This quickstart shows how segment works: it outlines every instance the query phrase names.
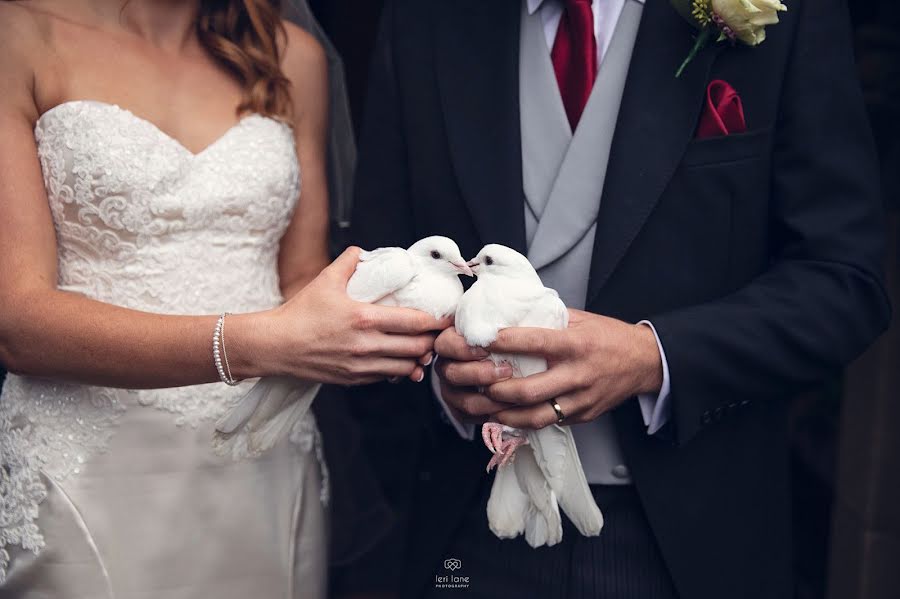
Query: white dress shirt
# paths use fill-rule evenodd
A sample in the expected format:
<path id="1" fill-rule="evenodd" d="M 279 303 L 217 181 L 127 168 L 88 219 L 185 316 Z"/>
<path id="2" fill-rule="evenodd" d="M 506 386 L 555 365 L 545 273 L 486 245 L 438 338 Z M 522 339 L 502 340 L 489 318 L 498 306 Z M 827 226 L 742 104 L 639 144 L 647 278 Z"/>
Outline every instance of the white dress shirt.
<path id="1" fill-rule="evenodd" d="M 641 412 L 648 434 L 655 434 L 668 422 L 670 415 L 670 398 L 671 384 L 666 356 L 660 340 L 653 325 L 648 321 L 643 321 L 639 324 L 649 326 L 654 334 L 661 359 L 663 374 L 662 386 L 658 394 L 643 394 L 638 396 Z M 645 0 L 592 0 L 592 10 L 594 18 L 594 31 L 597 43 L 598 67 L 609 47 L 621 12 L 627 1 L 637 1 L 643 4 Z M 562 0 L 526 0 L 529 14 L 539 11 L 543 23 L 548 52 L 552 50 L 556 37 L 564 6 Z M 475 426 L 458 421 L 441 396 L 439 382 L 436 376 L 432 376 L 431 384 L 436 397 L 442 406 L 450 422 L 461 437 L 471 440 L 475 437 Z"/>

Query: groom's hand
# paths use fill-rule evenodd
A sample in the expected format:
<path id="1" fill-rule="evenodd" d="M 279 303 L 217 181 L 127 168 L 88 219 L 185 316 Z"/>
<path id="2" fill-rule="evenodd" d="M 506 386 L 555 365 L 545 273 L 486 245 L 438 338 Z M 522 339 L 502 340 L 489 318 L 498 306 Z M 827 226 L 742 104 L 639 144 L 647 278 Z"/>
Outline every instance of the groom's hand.
<path id="1" fill-rule="evenodd" d="M 497 366 L 488 358 L 489 354 L 486 350 L 469 346 L 463 337 L 451 326 L 444 331 L 436 338 L 434 349 L 439 357 L 434 366 L 440 382 L 441 397 L 457 419 L 466 422 L 482 422 L 492 415 L 509 408 L 511 405 L 493 401 L 484 394 L 483 390 L 489 386 L 512 377 L 512 368 L 505 364 Z"/>
<path id="2" fill-rule="evenodd" d="M 661 359 L 652 330 L 646 325 L 634 325 L 611 318 L 571 309 L 569 328 L 561 331 L 535 328 L 513 328 L 502 330 L 497 340 L 488 348 L 491 352 L 543 356 L 548 362 L 548 371 L 523 378 L 501 380 L 491 364 L 451 361 L 439 366 L 445 401 L 458 411 L 471 417 L 487 417 L 512 427 L 538 429 L 557 422 L 556 414 L 548 402 L 555 398 L 565 415 L 565 425 L 591 421 L 637 394 L 658 392 L 662 382 Z M 456 360 L 462 355 L 457 340 L 444 332 L 436 342 L 436 350 L 444 359 L 449 351 Z M 483 392 L 472 389 L 472 385 L 483 387 Z"/>

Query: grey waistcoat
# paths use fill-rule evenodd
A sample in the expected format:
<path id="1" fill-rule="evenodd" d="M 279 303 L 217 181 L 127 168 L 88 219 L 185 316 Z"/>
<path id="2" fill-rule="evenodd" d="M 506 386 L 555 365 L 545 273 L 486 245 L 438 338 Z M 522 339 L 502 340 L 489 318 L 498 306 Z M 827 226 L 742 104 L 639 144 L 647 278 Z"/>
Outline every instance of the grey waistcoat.
<path id="1" fill-rule="evenodd" d="M 642 3 L 632 0 L 626 1 L 607 54 L 603 59 L 593 90 L 574 135 L 571 131 L 561 99 L 544 33 L 540 10 L 530 16 L 523 0 L 520 52 L 520 105 L 526 232 L 529 258 L 537 269 L 545 285 L 557 290 L 568 307 L 584 309 L 598 213 L 615 126 L 643 7 Z M 626 484 L 630 482 L 611 417 L 607 414 L 590 423 L 572 426 L 587 480 L 593 484 Z"/>

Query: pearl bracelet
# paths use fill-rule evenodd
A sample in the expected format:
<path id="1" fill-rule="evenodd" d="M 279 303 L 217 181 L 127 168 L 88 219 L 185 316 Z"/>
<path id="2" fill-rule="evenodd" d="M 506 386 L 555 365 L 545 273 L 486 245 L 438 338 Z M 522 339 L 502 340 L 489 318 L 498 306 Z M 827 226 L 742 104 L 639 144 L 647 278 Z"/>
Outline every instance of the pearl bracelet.
<path id="1" fill-rule="evenodd" d="M 213 338 L 213 355 L 215 366 L 221 381 L 230 386 L 235 386 L 240 382 L 232 377 L 225 347 L 224 329 L 225 317 L 230 314 L 226 312 L 221 314 L 218 319 L 215 328 Z"/>

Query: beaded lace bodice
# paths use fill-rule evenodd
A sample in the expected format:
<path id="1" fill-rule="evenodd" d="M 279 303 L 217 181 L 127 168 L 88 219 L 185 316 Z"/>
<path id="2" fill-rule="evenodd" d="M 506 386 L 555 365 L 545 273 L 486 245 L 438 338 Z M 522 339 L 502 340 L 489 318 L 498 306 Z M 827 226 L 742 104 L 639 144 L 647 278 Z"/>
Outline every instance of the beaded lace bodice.
<path id="1" fill-rule="evenodd" d="M 257 115 L 249 115 L 196 155 L 152 124 L 108 103 L 78 101 L 60 105 L 43 115 L 34 130 L 48 198 L 57 232 L 59 259 L 59 287 L 100 300 L 141 310 L 168 313 L 210 313 L 224 306 L 247 310 L 270 307 L 280 301 L 276 266 L 278 243 L 287 226 L 298 193 L 299 177 L 291 130 L 285 124 Z"/>
<path id="2" fill-rule="evenodd" d="M 58 243 L 58 287 L 105 302 L 154 313 L 205 314 L 269 309 L 282 301 L 277 272 L 278 243 L 289 223 L 299 192 L 299 170 L 290 126 L 260 115 L 248 115 L 200 153 L 193 153 L 151 123 L 115 105 L 91 101 L 71 101 L 45 112 L 35 126 L 35 138 Z M 172 413 L 172 426 L 195 427 L 220 417 L 247 388 L 230 388 L 220 384 L 158 390 L 129 391 L 9 376 L 0 401 L 0 583 L 9 557 L 5 548 L 12 543 L 36 551 L 43 541 L 34 521 L 45 490 L 40 473 L 60 481 L 79 473 L 82 464 L 107 444 L 118 420 L 131 409 L 154 408 Z"/>

